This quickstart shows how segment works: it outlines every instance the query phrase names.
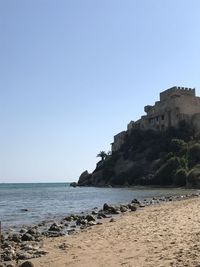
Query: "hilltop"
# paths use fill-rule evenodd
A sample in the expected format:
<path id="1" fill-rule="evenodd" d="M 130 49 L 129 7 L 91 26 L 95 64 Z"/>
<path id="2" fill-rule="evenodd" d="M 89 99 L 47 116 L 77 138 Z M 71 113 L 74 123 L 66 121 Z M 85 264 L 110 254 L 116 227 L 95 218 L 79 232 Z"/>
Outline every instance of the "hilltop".
<path id="1" fill-rule="evenodd" d="M 83 186 L 104 186 L 108 185 L 115 186 L 148 185 L 198 187 L 200 184 L 200 107 L 200 98 L 196 96 L 195 89 L 178 87 L 173 87 L 161 93 L 160 94 L 160 100 L 156 102 L 154 106 L 147 105 L 144 109 L 147 115 L 143 116 L 136 122 L 131 121 L 128 125 L 126 130 L 116 135 L 112 144 L 112 154 L 107 156 L 97 164 L 95 169 L 91 174 L 86 171 L 79 177 L 78 185 Z"/>
<path id="2" fill-rule="evenodd" d="M 103 160 L 97 163 L 97 166 L 94 171 L 90 174 L 86 171 L 79 177 L 78 185 L 83 186 L 104 186 L 108 185 L 117 186 L 144 185 L 152 185 L 171 186 L 169 185 L 196 187 L 200 185 L 200 137 L 190 125 L 184 122 L 180 122 L 178 128 L 171 127 L 166 130 L 161 132 L 152 130 L 133 129 L 125 138 L 124 144 L 120 148 L 119 150 L 114 152 Z"/>

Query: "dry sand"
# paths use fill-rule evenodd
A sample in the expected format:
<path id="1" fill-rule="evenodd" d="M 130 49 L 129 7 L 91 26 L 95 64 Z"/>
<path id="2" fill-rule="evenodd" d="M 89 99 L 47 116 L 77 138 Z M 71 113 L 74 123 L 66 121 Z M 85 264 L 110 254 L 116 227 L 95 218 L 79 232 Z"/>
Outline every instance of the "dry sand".
<path id="1" fill-rule="evenodd" d="M 142 210 L 128 213 L 122 215 L 114 222 L 105 221 L 102 225 L 98 225 L 72 236 L 44 240 L 44 249 L 50 253 L 42 258 L 31 260 L 36 267 L 78 267 L 76 266 L 85 267 L 127 266 L 136 267 L 157 266 L 161 267 L 174 266 L 184 266 L 195 267 L 200 266 L 200 197 L 192 199 L 165 203 L 160 205 L 147 207 Z M 63 244 L 64 250 L 58 247 Z"/>

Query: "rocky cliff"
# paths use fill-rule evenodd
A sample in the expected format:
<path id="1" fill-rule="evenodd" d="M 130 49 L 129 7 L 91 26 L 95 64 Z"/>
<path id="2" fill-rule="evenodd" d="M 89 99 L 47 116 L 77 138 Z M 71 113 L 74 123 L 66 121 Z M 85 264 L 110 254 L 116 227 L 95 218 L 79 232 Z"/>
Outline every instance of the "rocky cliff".
<path id="1" fill-rule="evenodd" d="M 119 150 L 106 157 L 106 159 L 98 163 L 96 169 L 91 173 L 83 172 L 80 177 L 78 183 L 79 186 L 120 186 L 143 185 L 155 185 L 168 186 L 172 185 L 179 186 L 183 186 L 198 187 L 200 184 L 200 139 L 194 128 L 182 121 L 177 128 L 170 128 L 164 131 L 159 131 L 134 129 L 127 135 L 124 143 Z"/>

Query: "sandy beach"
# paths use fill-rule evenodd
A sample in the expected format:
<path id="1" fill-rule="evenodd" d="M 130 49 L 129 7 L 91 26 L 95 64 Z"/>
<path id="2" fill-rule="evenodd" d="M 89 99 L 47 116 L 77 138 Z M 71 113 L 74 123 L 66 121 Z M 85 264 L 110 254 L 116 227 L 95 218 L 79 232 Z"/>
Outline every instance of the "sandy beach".
<path id="1" fill-rule="evenodd" d="M 93 266 L 98 267 L 113 266 L 136 267 L 157 266 L 161 267 L 174 266 L 182 266 L 195 267 L 200 266 L 200 198 L 194 198 L 192 199 L 164 203 L 160 205 L 151 206 L 134 212 L 125 213 L 121 215 L 114 222 L 110 222 L 110 219 L 105 219 L 104 223 L 90 228 L 71 236 L 55 238 L 49 238 L 44 240 L 43 249 L 50 251 L 45 257 L 31 260 L 36 267 L 60 267 L 64 266 L 79 267 L 88 267 Z"/>

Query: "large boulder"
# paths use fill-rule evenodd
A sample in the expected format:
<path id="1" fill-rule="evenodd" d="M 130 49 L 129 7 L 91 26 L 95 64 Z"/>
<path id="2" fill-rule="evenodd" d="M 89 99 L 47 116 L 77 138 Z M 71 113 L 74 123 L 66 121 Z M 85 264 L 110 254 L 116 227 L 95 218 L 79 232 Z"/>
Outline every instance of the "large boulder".
<path id="1" fill-rule="evenodd" d="M 70 182 L 70 187 L 76 187 L 77 185 L 77 183 L 76 182 L 72 182 L 71 184 Z"/>
<path id="2" fill-rule="evenodd" d="M 34 264 L 33 263 L 29 261 L 25 261 L 24 263 L 20 264 L 20 266 L 18 267 L 34 267 Z"/>
<path id="3" fill-rule="evenodd" d="M 112 214 L 119 214 L 120 213 L 118 208 L 111 205 L 108 205 L 106 202 L 103 206 L 103 210 L 105 213 Z"/>
<path id="4" fill-rule="evenodd" d="M 97 171 L 96 171 L 92 173 L 91 181 L 91 185 L 95 186 L 99 185 L 97 186 L 103 186 L 105 185 L 105 181 L 103 177 L 103 171 L 101 170 Z"/>
<path id="5" fill-rule="evenodd" d="M 91 181 L 91 177 L 92 175 L 88 173 L 87 169 L 86 171 L 85 171 L 81 174 L 79 178 L 78 183 L 79 186 L 90 185 Z"/>
<path id="6" fill-rule="evenodd" d="M 34 241 L 35 239 L 31 234 L 27 233 L 25 233 L 24 235 L 23 233 L 21 240 L 24 241 Z"/>

